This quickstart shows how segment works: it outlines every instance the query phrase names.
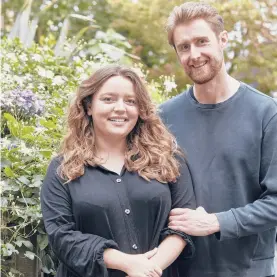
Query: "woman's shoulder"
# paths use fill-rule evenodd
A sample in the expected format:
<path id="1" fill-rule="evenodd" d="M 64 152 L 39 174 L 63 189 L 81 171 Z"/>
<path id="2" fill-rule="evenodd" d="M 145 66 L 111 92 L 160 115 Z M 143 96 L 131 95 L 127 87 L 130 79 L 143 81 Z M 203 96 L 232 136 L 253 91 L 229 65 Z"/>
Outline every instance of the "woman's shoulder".
<path id="1" fill-rule="evenodd" d="M 48 166 L 48 170 L 50 169 L 52 170 L 56 168 L 57 169 L 61 164 L 63 159 L 62 155 L 57 155 L 53 157 L 50 161 Z"/>

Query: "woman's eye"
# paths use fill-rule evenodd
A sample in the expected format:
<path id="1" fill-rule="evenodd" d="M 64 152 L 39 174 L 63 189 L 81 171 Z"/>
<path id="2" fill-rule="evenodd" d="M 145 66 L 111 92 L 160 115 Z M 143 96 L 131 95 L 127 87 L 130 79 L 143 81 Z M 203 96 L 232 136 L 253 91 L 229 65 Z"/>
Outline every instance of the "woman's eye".
<path id="1" fill-rule="evenodd" d="M 111 102 L 112 100 L 112 98 L 110 97 L 105 97 L 104 96 L 103 101 L 107 102 Z"/>
<path id="2" fill-rule="evenodd" d="M 129 99 L 125 101 L 128 103 L 134 105 L 136 104 L 136 100 L 132 99 Z"/>

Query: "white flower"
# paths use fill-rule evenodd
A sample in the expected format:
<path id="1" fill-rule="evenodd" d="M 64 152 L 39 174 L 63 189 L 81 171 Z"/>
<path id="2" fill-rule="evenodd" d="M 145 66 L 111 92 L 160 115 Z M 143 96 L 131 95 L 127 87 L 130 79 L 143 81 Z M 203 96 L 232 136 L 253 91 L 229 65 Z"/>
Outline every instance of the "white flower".
<path id="1" fill-rule="evenodd" d="M 73 8 L 75 12 L 78 12 L 79 10 L 79 8 L 76 4 Z"/>
<path id="2" fill-rule="evenodd" d="M 55 76 L 52 82 L 54 85 L 63 85 L 67 79 L 65 76 L 61 76 L 57 75 L 59 76 Z"/>
<path id="3" fill-rule="evenodd" d="M 13 53 L 8 53 L 6 56 L 7 58 L 14 62 L 17 61 L 17 58 L 15 54 Z"/>
<path id="4" fill-rule="evenodd" d="M 83 68 L 78 66 L 77 68 L 76 66 L 76 71 L 79 73 L 83 73 L 84 71 L 84 69 Z"/>
<path id="5" fill-rule="evenodd" d="M 19 56 L 19 60 L 23 61 L 21 62 L 26 62 L 28 59 L 26 54 L 24 53 L 20 55 Z"/>
<path id="6" fill-rule="evenodd" d="M 45 89 L 45 88 L 44 84 L 40 83 L 37 87 L 38 89 L 44 91 Z"/>
<path id="7" fill-rule="evenodd" d="M 135 72 L 141 79 L 145 79 L 145 76 L 141 69 L 138 67 L 134 67 L 132 68 L 134 72 L 135 70 Z"/>
<path id="8" fill-rule="evenodd" d="M 87 79 L 89 76 L 88 74 L 84 73 L 82 73 L 79 78 L 79 80 L 83 80 L 82 81 Z"/>
<path id="9" fill-rule="evenodd" d="M 35 128 L 35 133 L 38 134 L 43 132 L 47 130 L 48 129 L 42 126 L 38 126 L 36 127 Z"/>
<path id="10" fill-rule="evenodd" d="M 175 89 L 177 86 L 175 82 L 167 80 L 164 81 L 165 91 L 170 92 L 173 90 L 171 89 Z"/>
<path id="11" fill-rule="evenodd" d="M 34 54 L 32 57 L 32 58 L 34 61 L 41 62 L 43 58 L 42 57 L 42 56 L 38 54 Z"/>
<path id="12" fill-rule="evenodd" d="M 14 79 L 19 85 L 19 86 L 23 86 L 24 82 L 24 78 L 19 76 L 16 76 L 15 74 Z"/>
<path id="13" fill-rule="evenodd" d="M 44 68 L 40 67 L 39 66 L 37 70 L 38 73 L 41 77 L 45 77 L 50 79 L 54 77 L 54 73 L 50 70 L 45 70 Z"/>
<path id="14" fill-rule="evenodd" d="M 10 65 L 6 63 L 4 63 L 3 66 L 3 70 L 7 72 L 11 71 L 10 70 Z"/>
<path id="15" fill-rule="evenodd" d="M 11 141 L 6 138 L 7 137 L 2 137 L 4 138 L 1 138 L 0 143 L 3 148 L 7 148 L 9 145 L 10 147 Z"/>
<path id="16" fill-rule="evenodd" d="M 29 155 L 33 153 L 33 150 L 29 148 L 27 148 L 24 142 L 21 142 L 19 150 L 23 155 Z"/>
<path id="17" fill-rule="evenodd" d="M 31 83 L 28 83 L 27 88 L 32 90 L 34 87 L 35 86 Z"/>
<path id="18" fill-rule="evenodd" d="M 50 79 L 54 77 L 54 73 L 50 70 L 46 70 L 46 77 Z"/>
<path id="19" fill-rule="evenodd" d="M 73 61 L 78 62 L 82 61 L 81 60 L 79 56 L 74 56 L 73 59 Z"/>

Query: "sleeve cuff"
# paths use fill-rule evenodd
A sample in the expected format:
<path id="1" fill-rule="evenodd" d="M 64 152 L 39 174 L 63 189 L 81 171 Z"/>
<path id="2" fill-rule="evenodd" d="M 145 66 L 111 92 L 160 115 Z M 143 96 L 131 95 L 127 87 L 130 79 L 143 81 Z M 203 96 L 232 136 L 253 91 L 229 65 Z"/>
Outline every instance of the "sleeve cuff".
<path id="1" fill-rule="evenodd" d="M 104 241 L 98 252 L 96 254 L 96 260 L 102 260 L 102 261 L 104 260 L 103 255 L 105 250 L 109 248 L 112 248 L 118 250 L 119 248 L 117 244 L 112 240 L 108 240 Z"/>
<path id="2" fill-rule="evenodd" d="M 221 241 L 228 239 L 238 238 L 239 237 L 238 228 L 237 222 L 232 210 L 229 210 L 229 211 L 217 213 L 215 214 L 218 220 L 220 227 L 220 232 L 215 233 L 216 238 Z"/>
<path id="3" fill-rule="evenodd" d="M 187 244 L 186 246 L 180 255 L 178 259 L 186 259 L 194 257 L 195 251 L 195 247 L 193 242 L 191 236 L 188 235 L 182 232 L 173 230 L 169 228 L 164 228 L 161 232 L 160 241 L 163 241 L 166 237 L 170 235 L 175 235 L 173 234 L 180 236 Z"/>
<path id="4" fill-rule="evenodd" d="M 117 244 L 112 240 L 105 240 L 107 241 L 103 241 L 102 245 L 100 247 L 95 256 L 95 259 L 99 265 L 100 266 L 100 270 L 101 274 L 98 276 L 109 277 L 109 274 L 106 265 L 104 261 L 104 257 L 103 256 L 106 249 L 110 248 L 114 249 L 119 250 L 119 248 Z"/>

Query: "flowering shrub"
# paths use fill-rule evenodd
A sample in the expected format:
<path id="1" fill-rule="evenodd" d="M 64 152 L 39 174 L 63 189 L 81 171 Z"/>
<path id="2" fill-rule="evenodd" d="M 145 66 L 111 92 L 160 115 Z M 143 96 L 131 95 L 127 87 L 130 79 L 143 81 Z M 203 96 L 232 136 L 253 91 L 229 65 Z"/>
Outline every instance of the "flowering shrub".
<path id="1" fill-rule="evenodd" d="M 34 45 L 26 50 L 18 40 L 11 41 L 3 38 L 1 53 L 2 76 L 1 81 L 2 92 L 1 101 L 1 148 L 2 162 L 1 166 L 2 176 L 0 187 L 2 196 L 1 201 L 2 222 L 1 253 L 2 261 L 1 272 L 8 276 L 16 276 L 15 270 L 5 265 L 9 257 L 18 254 L 19 249 L 24 251 L 24 255 L 30 259 L 39 258 L 42 264 L 42 270 L 46 273 L 55 273 L 55 262 L 48 245 L 48 240 L 43 225 L 40 204 L 39 194 L 44 175 L 50 159 L 57 153 L 64 130 L 64 119 L 69 101 L 80 82 L 86 78 L 97 68 L 102 64 L 110 61 L 105 58 L 105 54 L 98 53 L 93 59 L 85 56 L 73 56 L 71 60 L 60 57 L 56 57 L 47 43 L 43 46 Z M 154 100 L 158 102 L 164 101 L 172 90 L 177 89 L 172 77 L 162 77 L 157 81 L 149 81 L 149 88 Z"/>
<path id="2" fill-rule="evenodd" d="M 44 101 L 39 99 L 31 90 L 22 90 L 18 87 L 17 89 L 9 91 L 4 91 L 1 95 L 0 101 L 0 105 L 2 112 L 8 112 L 14 114 L 19 118 L 29 118 L 36 115 L 41 115 L 44 109 Z"/>

